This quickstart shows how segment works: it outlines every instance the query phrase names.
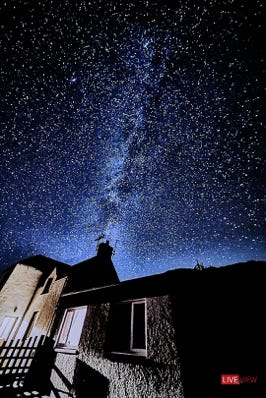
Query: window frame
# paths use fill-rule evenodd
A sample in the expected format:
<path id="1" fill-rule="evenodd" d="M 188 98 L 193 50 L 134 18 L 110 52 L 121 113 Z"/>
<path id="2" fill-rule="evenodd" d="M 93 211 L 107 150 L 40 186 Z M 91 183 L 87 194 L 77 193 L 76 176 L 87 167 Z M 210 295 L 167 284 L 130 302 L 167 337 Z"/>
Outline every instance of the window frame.
<path id="1" fill-rule="evenodd" d="M 6 328 L 8 325 L 8 323 L 5 327 L 2 332 L 2 335 L 0 336 L 0 340 L 4 340 L 5 341 L 9 340 L 12 333 L 15 329 L 16 323 L 17 325 L 18 318 L 17 316 L 7 315 L 5 315 L 2 320 L 2 321 L 0 325 L 0 331 L 5 322 L 5 320 L 13 320 L 11 328 L 7 329 L 8 331 L 9 332 L 5 335 L 7 336 L 3 335 L 3 332 L 4 334 Z"/>
<path id="2" fill-rule="evenodd" d="M 50 291 L 54 281 L 54 278 L 52 277 L 48 277 L 43 287 L 43 289 L 41 293 L 41 295 L 48 294 Z"/>
<path id="3" fill-rule="evenodd" d="M 40 311 L 34 311 L 32 314 L 31 318 L 26 329 L 24 334 L 24 338 L 23 339 L 25 340 L 31 337 L 31 334 L 37 322 L 39 315 Z"/>
<path id="4" fill-rule="evenodd" d="M 112 341 L 111 344 L 111 354 L 138 356 L 147 357 L 147 303 L 146 298 L 141 298 L 143 299 L 137 299 L 129 300 L 118 302 L 113 304 L 114 307 L 118 308 L 118 307 L 126 304 L 130 304 L 130 321 L 129 342 L 129 346 L 127 351 L 117 350 L 113 350 L 112 347 Z M 133 347 L 134 335 L 134 306 L 139 304 L 144 304 L 144 342 L 145 348 L 135 348 Z M 112 322 L 112 318 L 111 321 L 111 327 L 113 327 Z"/>
<path id="5" fill-rule="evenodd" d="M 56 351 L 60 351 L 72 353 L 76 353 L 77 352 L 81 336 L 87 312 L 88 307 L 86 306 L 79 306 L 77 307 L 70 307 L 65 309 L 59 328 L 54 348 L 55 348 Z M 69 344 L 59 341 L 62 337 L 62 333 L 64 332 L 66 336 L 65 335 L 66 340 L 69 337 L 73 323 L 75 312 L 79 312 L 77 311 L 81 311 L 84 313 L 81 315 L 82 319 L 80 325 L 79 324 L 80 329 L 78 332 L 79 334 L 77 338 L 77 343 L 74 345 Z M 64 329 L 66 327 L 67 327 L 66 323 L 68 315 L 68 314 L 73 313 L 73 315 L 70 320 L 69 325 L 65 333 Z"/>

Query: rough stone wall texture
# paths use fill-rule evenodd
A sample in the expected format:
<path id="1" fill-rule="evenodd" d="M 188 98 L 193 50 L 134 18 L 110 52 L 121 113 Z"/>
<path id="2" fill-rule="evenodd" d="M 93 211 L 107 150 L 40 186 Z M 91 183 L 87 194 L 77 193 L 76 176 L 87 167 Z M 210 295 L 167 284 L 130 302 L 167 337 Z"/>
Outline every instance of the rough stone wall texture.
<path id="1" fill-rule="evenodd" d="M 72 397 L 72 388 L 74 377 L 74 373 L 76 366 L 76 362 L 77 360 L 76 355 L 69 355 L 61 353 L 57 353 L 55 361 L 51 374 L 51 381 L 52 385 L 57 391 L 57 396 L 64 398 L 67 396 Z"/>
<path id="2" fill-rule="evenodd" d="M 35 311 L 39 313 L 34 326 L 32 330 L 30 335 L 33 336 L 44 334 L 49 334 L 50 329 L 54 316 L 58 301 L 60 297 L 65 282 L 65 278 L 59 279 L 61 280 L 56 280 L 56 269 L 54 269 L 51 274 L 47 276 L 46 280 L 43 286 L 39 287 L 35 293 L 30 306 L 24 318 L 17 337 L 23 337 L 30 321 Z M 50 278 L 53 278 L 53 282 L 48 293 L 42 294 L 46 281 Z"/>
<path id="3" fill-rule="evenodd" d="M 80 378 L 87 379 L 84 383 L 83 391 L 95 388 L 100 390 L 91 391 L 92 396 L 111 398 L 183 398 L 183 390 L 180 375 L 180 368 L 177 350 L 175 344 L 175 334 L 169 297 L 164 296 L 147 299 L 147 344 L 148 354 L 147 358 L 135 358 L 135 360 L 127 356 L 113 357 L 108 356 L 106 350 L 110 304 L 102 304 L 89 307 L 84 325 L 80 343 L 79 352 L 76 356 L 72 355 L 58 354 L 55 365 L 71 383 L 78 384 L 79 372 L 80 368 Z M 53 376 L 52 382 L 58 389 L 62 390 L 62 384 Z M 66 386 L 62 391 L 67 391 Z"/>
<path id="4" fill-rule="evenodd" d="M 34 311 L 40 310 L 40 315 L 37 320 L 36 325 L 36 329 L 44 331 L 49 331 L 50 326 L 54 316 L 55 310 L 65 283 L 65 279 L 61 279 L 54 282 L 48 294 L 40 295 L 37 300 L 35 309 L 31 309 Z"/>
<path id="5" fill-rule="evenodd" d="M 54 278 L 49 293 L 41 294 L 45 285 L 38 286 L 40 279 L 42 276 L 42 272 L 31 266 L 27 266 L 22 264 L 17 264 L 0 292 L 0 323 L 5 316 L 17 317 L 16 323 L 9 338 L 23 338 L 30 322 L 33 316 L 34 312 L 39 312 L 39 314 L 33 329 L 32 328 L 31 336 L 46 334 L 49 330 L 54 316 L 55 310 L 65 282 L 65 278 L 56 281 L 56 269 L 53 270 L 46 280 L 50 277 Z"/>
<path id="6" fill-rule="evenodd" d="M 5 316 L 13 316 L 17 317 L 17 321 L 12 333 L 13 335 L 20 324 L 21 319 L 24 315 L 28 308 L 30 304 L 35 291 L 42 274 L 42 272 L 32 267 L 21 264 L 17 264 L 13 271 L 6 282 L 2 289 L 0 293 L 0 323 Z"/>

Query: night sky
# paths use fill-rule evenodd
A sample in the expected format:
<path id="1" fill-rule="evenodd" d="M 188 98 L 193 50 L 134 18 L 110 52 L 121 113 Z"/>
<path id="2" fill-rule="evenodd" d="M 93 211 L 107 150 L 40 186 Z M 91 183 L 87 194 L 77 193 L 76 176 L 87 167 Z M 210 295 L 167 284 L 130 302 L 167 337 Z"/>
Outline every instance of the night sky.
<path id="1" fill-rule="evenodd" d="M 18 260 L 39 253 L 72 265 L 95 255 L 97 237 L 103 233 L 116 249 L 113 261 L 121 280 L 157 273 L 180 267 L 194 267 L 197 261 L 207 266 L 217 266 L 255 259 L 265 259 L 264 180 L 265 80 L 265 54 L 263 42 L 264 0 L 220 0 L 176 1 L 172 4 L 166 1 L 50 0 L 2 0 L 0 7 L 0 107 L 1 232 L 0 264 L 2 268 Z"/>

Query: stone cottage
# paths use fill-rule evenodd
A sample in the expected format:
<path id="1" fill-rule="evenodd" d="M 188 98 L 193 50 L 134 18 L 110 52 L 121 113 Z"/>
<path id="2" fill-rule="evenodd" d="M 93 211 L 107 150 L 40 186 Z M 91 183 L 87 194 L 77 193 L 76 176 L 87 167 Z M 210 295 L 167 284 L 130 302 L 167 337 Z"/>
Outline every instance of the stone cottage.
<path id="1" fill-rule="evenodd" d="M 39 255 L 24 260 L 10 267 L 2 277 L 1 281 L 0 300 L 0 340 L 18 339 L 41 335 L 49 335 L 58 303 L 60 297 L 66 280 L 66 276 L 70 267 L 64 264 L 46 257 Z"/>
<path id="2" fill-rule="evenodd" d="M 46 392 L 52 398 L 144 398 L 184 398 L 241 396 L 258 397 L 265 380 L 262 349 L 265 333 L 262 314 L 264 310 L 265 292 L 263 281 L 265 262 L 250 262 L 217 268 L 176 269 L 157 275 L 120 282 L 112 262 L 112 249 L 108 242 L 99 244 L 97 256 L 71 267 L 60 265 L 42 274 L 42 266 L 32 269 L 32 283 L 26 284 L 27 278 L 20 286 L 21 294 L 25 299 L 24 308 L 32 308 L 28 323 L 13 330 L 14 335 L 21 336 L 45 331 L 53 341 L 52 350 L 39 362 L 35 374 L 35 389 L 38 385 L 38 375 L 49 372 L 49 381 Z M 23 312 L 11 294 L 6 293 L 11 290 L 11 274 L 4 284 L 0 296 L 5 298 L 5 311 L 1 310 L 1 317 Z M 52 304 L 54 315 L 49 317 L 41 314 L 46 311 L 46 305 L 41 308 L 41 296 L 52 292 L 52 285 L 57 292 Z M 247 377 L 254 377 L 255 382 L 251 384 L 242 382 L 234 386 L 224 386 L 221 382 L 223 375 L 237 375 L 240 381 Z M 25 273 L 30 265 L 23 262 Z M 29 322 L 37 311 L 34 322 Z M 3 321 L 0 325 L 3 334 Z M 12 305 L 7 303 L 12 299 Z M 31 302 L 30 295 L 34 298 Z"/>
<path id="3" fill-rule="evenodd" d="M 174 398 L 183 397 L 178 349 L 175 343 L 175 328 L 170 295 L 167 289 L 158 289 L 157 280 L 142 279 L 123 282 L 116 280 L 115 276 L 104 281 L 105 285 L 98 283 L 90 284 L 89 272 L 90 264 L 86 263 L 73 267 L 72 276 L 66 286 L 60 302 L 61 320 L 55 332 L 55 348 L 56 356 L 51 377 L 53 388 L 60 393 L 60 397 L 85 397 L 89 391 L 95 397 L 133 398 L 146 397 L 165 397 Z M 108 244 L 102 243 L 98 253 L 98 271 L 104 279 L 104 273 L 111 276 L 113 272 L 111 261 L 112 248 Z M 86 289 L 86 280 L 81 278 L 81 289 L 76 279 L 81 272 L 82 266 L 86 268 L 88 285 Z"/>
<path id="4" fill-rule="evenodd" d="M 53 332 L 55 337 L 55 357 L 51 380 L 54 390 L 63 398 L 73 397 L 86 398 L 90 392 L 93 397 L 124 398 L 158 398 L 227 397 L 228 391 L 221 383 L 221 379 L 224 374 L 236 374 L 240 377 L 251 376 L 256 377 L 256 385 L 236 385 L 233 394 L 256 397 L 264 379 L 262 367 L 263 324 L 261 315 L 265 298 L 262 275 L 265 262 L 249 262 L 218 268 L 195 267 L 195 269 L 178 269 L 161 274 L 122 282 L 116 281 L 114 276 L 103 285 L 98 281 L 97 285 L 88 283 L 87 289 L 85 278 L 80 289 L 77 280 L 81 265 L 75 275 L 75 283 L 69 278 L 60 300 L 59 317 Z M 98 265 L 100 273 L 102 263 L 109 264 L 109 275 L 114 271 L 110 262 L 112 248 L 102 243 L 105 251 Z M 85 271 L 89 272 L 89 263 Z"/>

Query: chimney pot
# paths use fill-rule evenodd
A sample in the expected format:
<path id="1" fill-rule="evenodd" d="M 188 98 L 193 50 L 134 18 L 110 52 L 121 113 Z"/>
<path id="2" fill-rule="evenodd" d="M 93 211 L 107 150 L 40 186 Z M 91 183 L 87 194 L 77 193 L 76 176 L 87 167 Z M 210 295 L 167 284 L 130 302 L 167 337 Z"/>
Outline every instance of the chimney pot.
<path id="1" fill-rule="evenodd" d="M 99 256 L 111 259 L 112 254 L 113 252 L 113 248 L 109 245 L 109 241 L 107 239 L 106 243 L 103 242 L 99 244 L 98 249 L 97 256 Z"/>

